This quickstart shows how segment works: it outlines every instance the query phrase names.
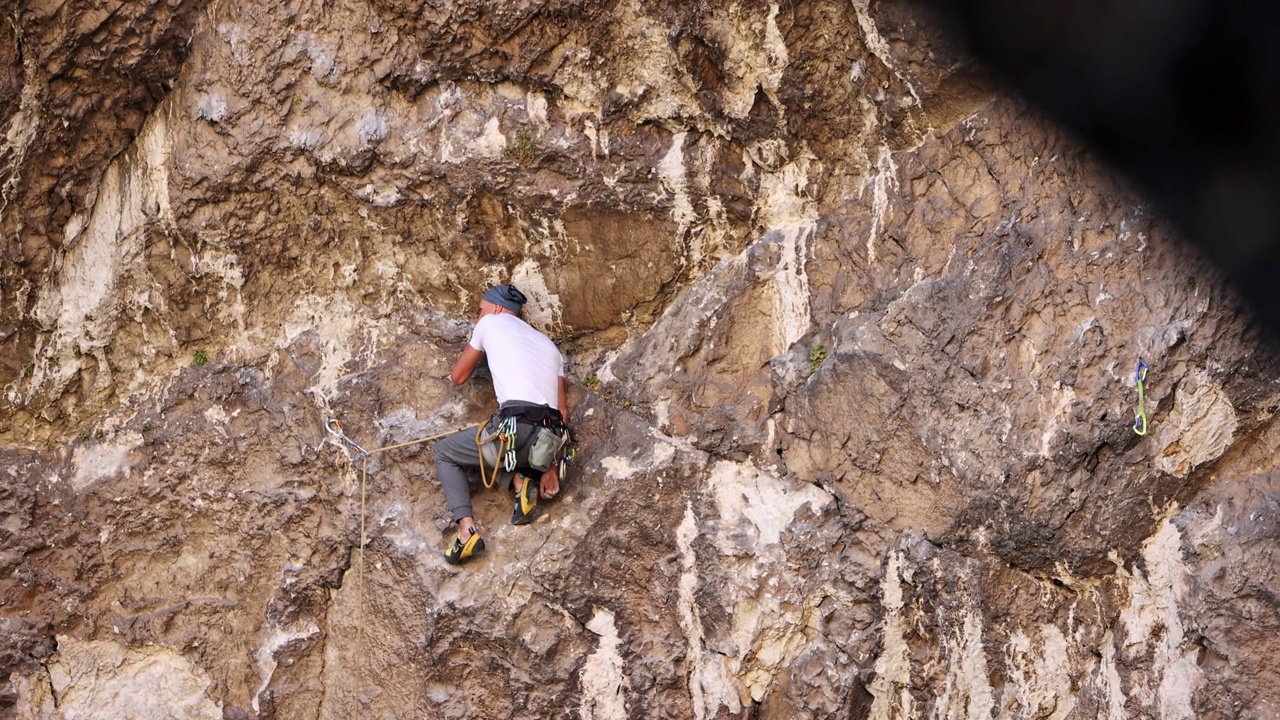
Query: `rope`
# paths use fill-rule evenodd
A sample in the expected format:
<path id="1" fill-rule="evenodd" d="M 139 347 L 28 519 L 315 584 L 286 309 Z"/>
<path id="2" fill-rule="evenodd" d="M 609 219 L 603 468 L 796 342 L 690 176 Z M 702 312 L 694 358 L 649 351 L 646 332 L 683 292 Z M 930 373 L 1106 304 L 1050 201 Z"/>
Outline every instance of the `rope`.
<path id="1" fill-rule="evenodd" d="M 1145 382 L 1149 366 L 1139 358 L 1135 370 L 1135 380 L 1138 398 L 1138 409 L 1135 415 L 1133 430 L 1136 435 L 1143 436 L 1147 435 L 1148 421 L 1145 406 Z"/>
<path id="2" fill-rule="evenodd" d="M 495 463 L 491 474 L 486 474 L 485 467 L 486 464 L 483 453 L 483 446 L 488 440 L 482 438 L 482 433 L 485 425 L 479 425 L 477 427 L 475 440 L 478 454 L 480 473 L 485 489 L 491 489 L 495 483 L 498 470 L 498 463 Z M 501 445 L 499 451 L 499 456 L 501 456 L 502 450 Z"/>
<path id="3" fill-rule="evenodd" d="M 465 430 L 469 426 L 398 444 L 367 450 L 346 435 L 339 421 L 331 418 L 326 424 L 326 430 L 338 440 L 340 444 L 348 446 L 359 456 L 363 458 L 360 488 L 360 516 L 359 549 L 357 563 L 357 610 L 356 619 L 358 648 L 361 657 L 365 657 L 363 652 L 365 641 L 363 618 L 364 596 L 364 555 L 366 528 L 366 491 L 369 459 L 374 454 L 440 439 L 446 436 Z M 363 663 L 356 671 L 356 703 L 359 704 L 365 667 Z M 484 428 L 482 423 L 477 430 Z"/>

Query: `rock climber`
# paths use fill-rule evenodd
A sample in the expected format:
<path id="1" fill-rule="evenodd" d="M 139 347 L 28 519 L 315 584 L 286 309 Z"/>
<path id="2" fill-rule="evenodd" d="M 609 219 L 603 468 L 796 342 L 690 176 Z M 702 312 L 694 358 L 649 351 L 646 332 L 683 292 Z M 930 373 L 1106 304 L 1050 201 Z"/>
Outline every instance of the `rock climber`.
<path id="1" fill-rule="evenodd" d="M 534 521 L 538 498 L 549 499 L 557 496 L 569 438 L 563 357 L 552 340 L 521 319 L 527 297 L 511 283 L 488 288 L 479 301 L 479 315 L 470 339 L 453 366 L 450 377 L 455 386 L 464 384 L 486 361 L 500 410 L 484 425 L 474 431 L 468 428 L 440 439 L 433 449 L 439 479 L 459 532 L 444 554 L 447 561 L 458 565 L 485 551 L 485 545 L 474 520 L 469 484 L 477 470 L 486 487 L 491 486 L 499 474 L 516 495 L 512 523 L 519 526 Z"/>

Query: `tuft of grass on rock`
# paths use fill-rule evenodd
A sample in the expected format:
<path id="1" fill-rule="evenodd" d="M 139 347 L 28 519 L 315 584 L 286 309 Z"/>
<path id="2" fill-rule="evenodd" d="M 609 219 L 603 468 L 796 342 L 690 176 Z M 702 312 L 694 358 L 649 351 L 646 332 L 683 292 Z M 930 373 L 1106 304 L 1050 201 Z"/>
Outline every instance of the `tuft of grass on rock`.
<path id="1" fill-rule="evenodd" d="M 520 129 L 516 134 L 513 140 L 504 147 L 502 153 L 504 157 L 513 161 L 522 166 L 532 165 L 536 161 L 538 154 L 538 149 L 528 130 Z"/>
<path id="2" fill-rule="evenodd" d="M 826 359 L 827 355 L 827 350 L 821 342 L 816 342 L 810 349 L 808 357 L 809 363 L 809 374 L 811 375 L 815 373 Z"/>

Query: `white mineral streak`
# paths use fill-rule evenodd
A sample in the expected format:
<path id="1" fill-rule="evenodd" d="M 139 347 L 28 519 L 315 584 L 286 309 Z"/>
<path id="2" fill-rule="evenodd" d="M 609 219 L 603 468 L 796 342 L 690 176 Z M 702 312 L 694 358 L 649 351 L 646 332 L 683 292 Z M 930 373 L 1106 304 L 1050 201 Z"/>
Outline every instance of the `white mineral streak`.
<path id="1" fill-rule="evenodd" d="M 832 502 L 832 496 L 814 485 L 807 483 L 788 482 L 753 466 L 721 460 L 712 467 L 708 481 L 720 513 L 722 530 L 717 537 L 717 546 L 726 556 L 742 556 L 780 560 L 782 551 L 778 543 L 782 534 L 791 524 L 797 512 L 807 504 L 816 514 Z"/>
<path id="2" fill-rule="evenodd" d="M 74 472 L 71 482 L 73 490 L 80 493 L 98 480 L 117 475 L 128 467 L 128 456 L 131 451 L 143 444 L 143 438 L 138 432 L 127 432 L 104 442 L 77 446 L 73 453 L 71 462 Z"/>
<path id="3" fill-rule="evenodd" d="M 615 48 L 617 56 L 627 59 L 617 76 L 616 92 L 637 102 L 636 118 L 659 119 L 699 117 L 703 114 L 696 97 L 686 84 L 675 79 L 685 77 L 684 64 L 676 54 L 668 35 L 670 27 L 666 22 L 652 18 L 643 0 L 632 0 L 618 7 L 617 20 L 618 26 L 627 28 L 620 47 Z"/>
<path id="4" fill-rule="evenodd" d="M 673 196 L 672 218 L 676 222 L 678 235 L 683 236 L 696 219 L 689 193 L 683 151 L 683 147 L 688 132 L 678 132 L 673 136 L 672 145 L 659 164 L 658 171 L 662 187 Z"/>
<path id="5" fill-rule="evenodd" d="M 1051 408 L 1046 415 L 1045 426 L 1041 435 L 1040 455 L 1047 459 L 1051 456 L 1052 441 L 1060 429 L 1062 420 L 1075 402 L 1076 396 L 1074 388 L 1070 387 L 1063 388 L 1061 382 L 1055 382 L 1049 401 L 1046 405 Z"/>
<path id="6" fill-rule="evenodd" d="M 69 223 L 64 245 L 68 249 L 53 261 L 56 280 L 43 285 L 33 313 L 42 327 L 53 331 L 40 337 L 35 365 L 23 403 L 45 388 L 55 395 L 61 392 L 80 369 L 80 356 L 107 345 L 114 336 L 122 303 L 119 287 L 124 274 L 137 271 L 135 261 L 143 248 L 144 230 L 151 221 L 172 221 L 167 181 L 170 143 L 165 111 L 157 111 L 144 124 L 133 146 L 105 170 L 87 223 L 81 216 Z M 11 392 L 10 401 L 18 399 Z"/>
<path id="7" fill-rule="evenodd" d="M 1189 373 L 1179 385 L 1173 409 L 1161 422 L 1156 433 L 1156 443 L 1160 449 L 1155 461 L 1158 469 L 1178 477 L 1185 477 L 1197 466 L 1220 457 L 1233 442 L 1238 423 L 1236 412 L 1221 385 L 1211 380 L 1205 372 L 1197 369 Z M 1154 410 L 1148 407 L 1149 414 Z"/>
<path id="8" fill-rule="evenodd" d="M 624 350 L 629 349 L 630 344 L 624 344 L 606 353 L 597 370 L 597 378 L 604 384 L 609 384 L 619 380 L 612 370 L 613 363 L 618 359 Z"/>
<path id="9" fill-rule="evenodd" d="M 321 365 L 314 377 L 314 383 L 308 390 L 314 395 L 322 408 L 327 408 L 329 401 L 337 391 L 337 386 L 344 373 L 345 366 L 355 356 L 351 348 L 360 340 L 359 333 L 364 323 L 345 295 L 336 294 L 326 297 L 307 295 L 299 298 L 284 325 L 284 341 L 281 347 L 286 347 L 299 339 L 304 333 L 314 332 L 321 351 Z"/>
<path id="10" fill-rule="evenodd" d="M 38 80 L 40 71 L 35 53 L 24 53 L 24 80 L 18 110 L 11 118 L 3 138 L 0 142 L 0 157 L 9 158 L 7 165 L 15 170 L 0 188 L 0 209 L 6 207 L 23 174 L 16 169 L 22 167 L 27 151 L 35 137 L 40 126 L 41 112 L 41 90 L 47 86 Z"/>
<path id="11" fill-rule="evenodd" d="M 1126 698 L 1116 662 L 1115 639 L 1112 632 L 1108 631 L 1103 638 L 1101 645 L 1101 651 L 1102 655 L 1097 677 L 1097 682 L 1102 700 L 1105 704 L 1105 720 L 1126 720 L 1125 710 Z"/>
<path id="12" fill-rule="evenodd" d="M 160 647 L 129 648 L 111 641 L 86 641 L 59 635 L 57 654 L 48 666 L 59 720 L 95 720 L 101 718 L 162 718 L 176 720 L 221 720 L 223 712 L 206 694 L 213 682 L 203 671 L 172 650 Z"/>
<path id="13" fill-rule="evenodd" d="M 627 458 L 616 456 L 610 456 L 602 459 L 601 466 L 606 470 L 606 477 L 611 480 L 623 480 L 643 472 L 650 472 L 654 471 L 670 462 L 675 456 L 676 446 L 670 442 L 660 439 L 646 455 L 646 459 L 638 465 L 634 464 L 634 458 Z"/>
<path id="14" fill-rule="evenodd" d="M 236 349 L 243 354 L 251 353 L 253 345 L 246 331 L 246 312 L 241 292 L 245 279 L 238 256 L 229 251 L 208 243 L 192 257 L 192 272 L 218 282 L 216 300 L 211 310 L 217 318 L 239 329 Z"/>
<path id="15" fill-rule="evenodd" d="M 877 27 L 869 12 L 870 0 L 852 0 L 853 5 L 859 26 L 863 33 L 866 47 L 889 70 L 904 83 L 911 95 L 916 105 L 920 105 L 921 100 L 913 84 L 897 67 L 892 58 L 892 51 L 888 43 L 878 31 Z"/>
<path id="16" fill-rule="evenodd" d="M 735 574 L 744 583 L 721 590 L 733 621 L 726 636 L 716 638 L 716 654 L 702 656 L 699 683 L 707 717 L 715 715 L 722 704 L 735 714 L 749 701 L 759 701 L 768 695 L 778 674 L 790 667 L 816 631 L 817 608 L 824 596 L 802 597 L 793 577 L 783 570 L 786 557 L 780 542 L 782 534 L 794 521 L 796 513 L 807 504 L 816 513 L 833 502 L 830 495 L 812 485 L 785 482 L 752 466 L 720 460 L 710 471 L 709 485 L 715 497 L 720 521 L 714 542 L 726 566 L 736 566 Z"/>
<path id="17" fill-rule="evenodd" d="M 691 702 L 695 720 L 704 720 L 708 712 L 714 713 L 715 707 L 707 707 L 705 685 L 716 680 L 719 673 L 708 673 L 704 652 L 704 633 L 696 602 L 696 592 L 698 583 L 697 560 L 692 544 L 698 535 L 697 522 L 691 503 L 687 502 L 684 517 L 676 532 L 676 540 L 681 559 L 681 574 L 678 586 L 678 607 L 681 627 L 688 642 L 688 655 L 691 660 L 689 683 Z"/>
<path id="18" fill-rule="evenodd" d="M 305 622 L 298 622 L 287 628 L 273 628 L 265 641 L 254 654 L 262 681 L 252 699 L 252 706 L 256 715 L 260 711 L 259 698 L 267 689 L 278 665 L 275 655 L 282 648 L 294 641 L 311 637 L 320 631 L 313 619 Z"/>
<path id="19" fill-rule="evenodd" d="M 789 53 L 776 21 L 779 13 L 779 4 L 770 4 L 768 14 L 763 24 L 763 34 L 758 14 L 735 8 L 726 17 L 728 41 L 720 45 L 726 56 L 725 86 L 721 91 L 721 105 L 726 115 L 738 118 L 746 118 L 753 107 L 758 90 L 763 90 L 770 98 L 776 98 L 789 57 Z"/>
<path id="20" fill-rule="evenodd" d="M 1152 671 L 1159 684 L 1142 683 L 1143 676 L 1134 673 L 1129 680 L 1131 698 L 1157 711 L 1161 720 L 1182 720 L 1193 716 L 1191 697 L 1203 677 L 1196 661 L 1196 647 L 1185 642 L 1185 633 L 1178 607 L 1186 591 L 1187 569 L 1183 561 L 1181 533 L 1169 518 L 1177 511 L 1175 506 L 1153 536 L 1144 545 L 1145 576 L 1138 572 L 1131 573 L 1118 565 L 1118 575 L 1128 583 L 1131 599 L 1129 607 L 1123 610 L 1120 617 L 1125 629 L 1124 647 L 1129 654 L 1140 656 L 1147 652 L 1152 652 Z"/>
<path id="21" fill-rule="evenodd" d="M 547 285 L 544 272 L 540 264 L 530 257 L 521 262 L 512 272 L 510 281 L 521 289 L 529 299 L 526 319 L 530 324 L 544 331 L 553 332 L 562 327 L 562 305 L 559 295 L 550 291 Z"/>
<path id="22" fill-rule="evenodd" d="M 628 716 L 624 689 L 630 686 L 623 669 L 623 662 L 619 650 L 620 640 L 616 626 L 614 614 L 609 610 L 596 607 L 594 615 L 585 627 L 600 637 L 598 647 L 586 660 L 580 676 L 582 699 L 579 716 L 584 720 L 625 720 Z"/>
<path id="23" fill-rule="evenodd" d="M 1012 695 L 1018 709 L 1014 717 L 1033 717 L 1048 720 L 1062 720 L 1075 708 L 1076 702 L 1071 685 L 1071 666 L 1067 640 L 1060 629 L 1053 625 L 1045 624 L 1040 626 L 1040 652 L 1036 650 L 1035 641 L 1021 630 L 1014 630 L 1006 647 L 1005 662 L 1009 682 L 1005 690 L 1004 711 L 1014 707 L 1008 696 Z"/>
<path id="24" fill-rule="evenodd" d="M 10 676 L 10 682 L 16 694 L 17 700 L 15 704 L 16 716 L 13 720 L 54 720 L 59 717 L 57 713 L 57 706 L 47 672 L 41 671 L 33 676 L 25 676 L 15 673 Z"/>
<path id="25" fill-rule="evenodd" d="M 493 117 L 486 122 L 480 135 L 475 138 L 472 148 L 477 155 L 491 159 L 499 157 L 507 147 L 506 137 L 499 131 L 499 118 Z"/>
<path id="26" fill-rule="evenodd" d="M 722 201 L 713 191 L 713 178 L 720 160 L 718 152 L 708 143 L 698 143 L 692 149 L 692 158 L 685 161 L 687 182 L 686 189 L 693 186 L 695 195 L 701 198 L 704 211 L 700 218 L 690 205 L 691 226 L 687 235 L 686 264 L 696 276 L 704 275 L 711 265 L 723 258 L 722 250 L 726 245 L 726 240 L 732 233 Z"/>
<path id="27" fill-rule="evenodd" d="M 777 231 L 781 237 L 778 266 L 774 278 L 774 335 L 770 355 L 776 355 L 783 352 L 807 333 L 810 327 L 809 280 L 806 265 L 809 259 L 808 242 L 816 226 L 818 215 L 815 203 L 806 193 L 811 161 L 806 154 L 775 172 L 766 172 L 761 175 L 759 205 L 761 222 L 768 232 Z"/>
<path id="28" fill-rule="evenodd" d="M 479 158 L 490 160 L 500 158 L 508 145 L 506 137 L 501 133 L 499 119 L 495 117 L 483 118 L 474 111 L 458 113 L 445 122 L 441 124 L 439 144 L 441 162 L 456 164 Z"/>
<path id="29" fill-rule="evenodd" d="M 876 260 L 876 241 L 881 230 L 885 227 L 888 213 L 888 194 L 890 189 L 898 190 L 897 167 L 892 157 L 892 152 L 888 146 L 882 146 L 877 157 L 875 174 L 871 177 L 872 191 L 872 202 L 871 225 L 867 241 L 868 262 L 873 264 Z"/>
<path id="30" fill-rule="evenodd" d="M 785 68 L 789 59 L 789 54 L 782 34 L 776 22 L 780 7 L 778 3 L 771 3 L 766 21 L 765 32 L 766 62 L 755 67 L 768 68 L 768 73 L 762 73 L 760 83 L 767 91 L 775 92 L 779 88 Z"/>
<path id="31" fill-rule="evenodd" d="M 525 107 L 530 123 L 540 132 L 546 132 L 549 128 L 548 108 L 549 104 L 546 95 L 540 92 L 531 91 L 526 93 L 525 100 Z"/>
<path id="32" fill-rule="evenodd" d="M 906 640 L 907 624 L 903 616 L 904 605 L 901 572 L 903 558 L 901 551 L 893 551 L 888 556 L 881 584 L 881 604 L 885 612 L 883 631 L 882 651 L 875 664 L 875 676 L 867 689 L 874 697 L 870 717 L 876 720 L 888 720 L 916 718 L 914 699 L 910 692 L 911 676 L 910 649 Z"/>
<path id="33" fill-rule="evenodd" d="M 967 611 L 962 626 L 945 637 L 943 643 L 947 661 L 947 673 L 942 691 L 933 708 L 931 715 L 935 720 L 966 720 L 972 718 L 990 718 L 995 705 L 994 692 L 989 680 L 983 638 L 983 626 L 981 616 L 975 611 Z"/>
<path id="34" fill-rule="evenodd" d="M 386 117 L 375 108 L 366 108 L 356 121 L 356 129 L 361 149 L 377 143 L 386 138 L 389 131 L 389 125 Z"/>

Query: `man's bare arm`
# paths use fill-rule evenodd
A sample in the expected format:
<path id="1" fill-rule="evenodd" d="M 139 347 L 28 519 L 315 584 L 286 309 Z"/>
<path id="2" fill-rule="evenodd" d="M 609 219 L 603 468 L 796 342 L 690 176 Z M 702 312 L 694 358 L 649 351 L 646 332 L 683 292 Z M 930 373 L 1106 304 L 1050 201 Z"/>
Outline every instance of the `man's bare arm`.
<path id="1" fill-rule="evenodd" d="M 453 366 L 450 377 L 454 385 L 461 385 L 468 380 L 484 355 L 482 351 L 476 349 L 467 344 Z"/>

